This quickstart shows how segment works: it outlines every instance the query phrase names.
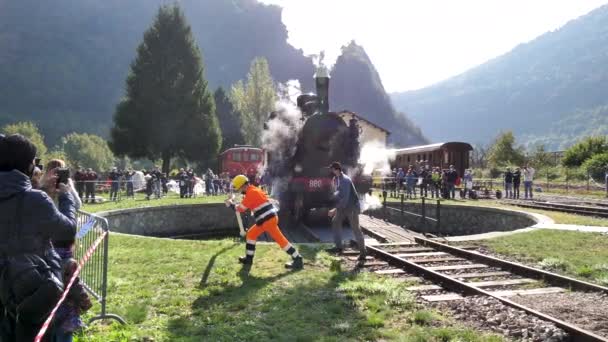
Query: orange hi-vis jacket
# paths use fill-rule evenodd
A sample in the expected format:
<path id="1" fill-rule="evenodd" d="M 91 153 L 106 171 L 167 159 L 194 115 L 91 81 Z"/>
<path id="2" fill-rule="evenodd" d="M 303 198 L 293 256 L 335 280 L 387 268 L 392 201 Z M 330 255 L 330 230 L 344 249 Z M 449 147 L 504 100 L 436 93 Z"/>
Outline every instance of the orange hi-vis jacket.
<path id="1" fill-rule="evenodd" d="M 245 196 L 240 204 L 250 210 L 255 218 L 256 224 L 260 225 L 277 215 L 277 210 L 271 202 L 265 192 L 261 189 L 253 185 L 249 185 L 245 193 Z M 241 212 L 246 211 L 240 207 L 237 208 Z"/>
<path id="2" fill-rule="evenodd" d="M 237 206 L 237 209 L 240 213 L 245 211 L 244 207 L 252 211 L 256 222 L 247 232 L 246 236 L 247 244 L 252 246 L 248 251 L 248 255 L 253 255 L 253 249 L 257 239 L 262 233 L 266 232 L 270 235 L 272 239 L 278 243 L 280 247 L 286 251 L 294 249 L 287 239 L 283 234 L 278 226 L 277 210 L 271 202 L 265 192 L 261 189 L 255 186 L 249 185 L 240 206 Z M 295 255 L 298 255 L 294 248 Z"/>

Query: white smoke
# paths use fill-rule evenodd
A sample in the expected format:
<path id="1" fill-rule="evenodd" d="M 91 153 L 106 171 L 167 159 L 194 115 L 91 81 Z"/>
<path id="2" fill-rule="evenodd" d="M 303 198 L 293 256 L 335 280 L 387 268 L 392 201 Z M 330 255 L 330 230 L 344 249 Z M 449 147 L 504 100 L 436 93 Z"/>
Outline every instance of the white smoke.
<path id="1" fill-rule="evenodd" d="M 383 144 L 377 141 L 370 141 L 372 142 L 365 143 L 361 149 L 359 160 L 359 164 L 363 165 L 363 174 L 367 175 L 371 175 L 373 171 L 377 170 L 383 172 L 383 173 L 390 172 L 390 162 L 395 159 L 395 150 L 386 148 Z"/>
<path id="2" fill-rule="evenodd" d="M 262 134 L 262 147 L 268 154 L 270 160 L 267 166 L 267 172 L 272 179 L 271 196 L 277 198 L 288 189 L 289 175 L 287 168 L 288 163 L 295 153 L 299 133 L 303 126 L 302 115 L 301 111 L 297 108 L 296 103 L 297 98 L 301 93 L 298 81 L 289 81 L 285 84 L 280 86 L 278 95 L 280 99 L 275 106 L 275 111 L 265 124 L 265 128 Z"/>
<path id="3" fill-rule="evenodd" d="M 382 204 L 379 198 L 375 196 L 370 195 L 366 193 L 363 198 L 363 199 L 360 200 L 361 212 L 365 212 L 369 210 L 373 210 L 378 209 L 382 207 Z"/>
<path id="4" fill-rule="evenodd" d="M 323 50 L 318 54 L 314 54 L 310 56 L 316 68 L 315 69 L 319 68 L 321 66 L 326 66 L 327 70 L 331 72 L 337 60 L 341 54 L 341 50 L 338 48 L 333 49 L 329 49 Z"/>
<path id="5" fill-rule="evenodd" d="M 302 94 L 301 87 L 299 80 L 289 80 L 285 83 L 278 83 L 277 87 L 278 89 L 278 96 L 280 100 L 276 107 L 279 109 L 281 108 L 281 102 L 287 102 L 291 103 L 295 105 L 297 104 L 297 97 Z"/>

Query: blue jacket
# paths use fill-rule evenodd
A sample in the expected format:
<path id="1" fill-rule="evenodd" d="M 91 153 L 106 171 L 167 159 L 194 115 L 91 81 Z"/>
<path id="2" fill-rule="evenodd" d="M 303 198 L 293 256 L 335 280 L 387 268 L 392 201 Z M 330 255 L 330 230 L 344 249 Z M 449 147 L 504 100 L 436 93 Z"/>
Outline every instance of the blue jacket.
<path id="1" fill-rule="evenodd" d="M 18 171 L 14 170 L 9 172 L 0 172 L 0 257 L 4 254 L 10 254 L 33 253 L 41 255 L 53 255 L 51 240 L 68 240 L 73 239 L 76 233 L 76 211 L 73 198 L 69 193 L 61 194 L 58 199 L 58 209 L 48 195 L 41 191 L 32 189 L 29 177 Z M 19 193 L 23 193 L 22 219 L 17 236 L 10 236 L 15 224 L 18 198 Z"/>
<path id="2" fill-rule="evenodd" d="M 334 178 L 334 184 L 336 184 L 336 191 L 334 194 L 335 203 L 335 207 L 339 209 L 355 209 L 360 210 L 359 198 L 353 183 L 351 179 L 348 175 L 342 174 L 339 176 Z"/>

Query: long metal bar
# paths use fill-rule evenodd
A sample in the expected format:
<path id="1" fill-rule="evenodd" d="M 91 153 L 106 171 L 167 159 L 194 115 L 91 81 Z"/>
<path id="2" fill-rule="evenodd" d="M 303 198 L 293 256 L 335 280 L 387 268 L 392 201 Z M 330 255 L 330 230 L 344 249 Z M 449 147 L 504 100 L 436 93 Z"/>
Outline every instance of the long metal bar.
<path id="1" fill-rule="evenodd" d="M 589 331 L 585 330 L 553 317 L 524 306 L 502 297 L 496 296 L 480 288 L 470 285 L 448 276 L 396 256 L 373 246 L 365 246 L 369 253 L 384 258 L 385 260 L 404 268 L 413 273 L 424 277 L 445 287 L 450 288 L 468 295 L 482 295 L 494 298 L 500 301 L 504 304 L 518 309 L 552 323 L 571 334 L 575 341 L 586 342 L 608 342 L 608 340 Z"/>

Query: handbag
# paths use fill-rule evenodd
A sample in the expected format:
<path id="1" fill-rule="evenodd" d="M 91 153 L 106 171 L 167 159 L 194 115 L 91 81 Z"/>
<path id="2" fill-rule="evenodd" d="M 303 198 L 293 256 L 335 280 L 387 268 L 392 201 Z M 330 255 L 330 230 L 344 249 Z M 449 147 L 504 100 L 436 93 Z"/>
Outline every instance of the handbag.
<path id="1" fill-rule="evenodd" d="M 23 253 L 7 256 L 3 261 L 3 266 L 0 275 L 0 288 L 6 290 L 0 292 L 0 299 L 14 314 L 17 321 L 39 324 L 44 322 L 63 294 L 64 286 L 60 276 L 59 264 L 55 264 L 56 271 L 50 266 L 54 264 L 44 259 L 42 255 L 34 253 Z M 10 236 L 17 237 L 16 241 L 20 241 L 20 235 L 22 223 L 23 199 L 25 193 L 20 193 L 17 199 L 16 219 Z"/>

